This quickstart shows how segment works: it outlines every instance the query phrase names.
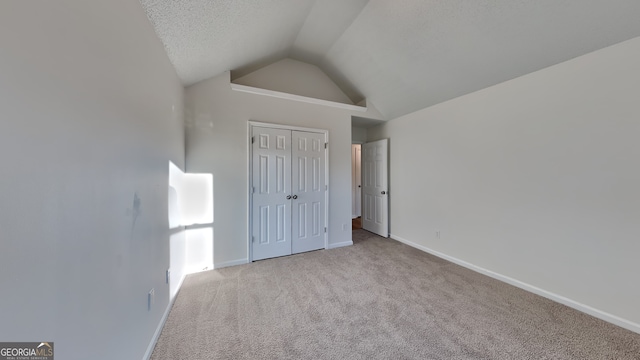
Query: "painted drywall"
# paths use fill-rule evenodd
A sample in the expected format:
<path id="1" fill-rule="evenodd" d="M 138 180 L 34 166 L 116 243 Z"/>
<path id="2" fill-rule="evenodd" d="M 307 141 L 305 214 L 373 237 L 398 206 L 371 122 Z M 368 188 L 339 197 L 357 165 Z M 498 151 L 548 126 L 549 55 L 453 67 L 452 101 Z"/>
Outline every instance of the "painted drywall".
<path id="1" fill-rule="evenodd" d="M 346 94 L 317 66 L 291 59 L 284 59 L 279 61 L 244 76 L 233 80 L 233 83 L 302 96 L 348 104 L 354 104 Z"/>
<path id="2" fill-rule="evenodd" d="M 170 267 L 169 265 L 170 272 L 169 276 L 170 280 L 170 303 L 174 300 L 177 295 L 182 283 L 188 272 L 187 259 L 187 244 L 186 231 L 182 228 L 173 231 L 170 235 Z"/>
<path id="3" fill-rule="evenodd" d="M 183 225 L 180 198 L 180 193 L 183 187 L 184 172 L 172 162 L 169 162 L 168 215 L 168 219 L 170 231 L 170 272 L 169 276 L 170 286 L 170 302 L 174 299 L 177 294 L 186 274 L 187 260 L 186 255 L 187 247 L 185 229 Z"/>
<path id="4" fill-rule="evenodd" d="M 213 269 L 213 241 L 212 236 L 213 218 L 213 178 L 211 174 L 199 174 L 185 173 L 171 162 L 169 168 L 169 226 L 171 230 L 170 245 L 170 298 L 172 302 L 179 290 L 186 275 L 205 270 Z"/>
<path id="5" fill-rule="evenodd" d="M 351 130 L 352 132 L 352 143 L 357 144 L 361 144 L 367 142 L 367 129 L 362 127 L 352 126 Z"/>
<path id="6" fill-rule="evenodd" d="M 214 204 L 216 223 L 214 230 L 214 266 L 218 267 L 242 263 L 247 260 L 247 239 L 248 163 L 248 121 L 256 121 L 329 130 L 329 241 L 330 245 L 351 242 L 351 155 L 351 117 L 353 113 L 347 110 L 235 91 L 231 90 L 229 72 L 186 88 L 185 99 L 187 130 L 186 167 L 188 172 L 211 173 L 215 177 Z M 367 116 L 376 118 L 381 115 L 367 112 Z"/>
<path id="7" fill-rule="evenodd" d="M 0 340 L 5 341 L 54 341 L 56 359 L 142 359 L 168 307 L 170 290 L 164 275 L 169 265 L 168 182 L 169 160 L 181 168 L 184 164 L 183 88 L 139 2 L 125 0 L 90 1 L 2 1 L 0 5 L 0 151 L 3 160 L 0 181 Z M 147 310 L 147 293 L 154 288 L 156 302 Z"/>
<path id="8" fill-rule="evenodd" d="M 629 328 L 640 330 L 640 288 L 638 284 L 640 244 L 640 169 L 637 165 L 640 154 L 640 86 L 640 37 L 572 60 L 390 121 L 369 131 L 369 140 L 390 138 L 390 197 L 391 233 L 396 237 L 533 286 L 610 315 L 617 318 Z"/>

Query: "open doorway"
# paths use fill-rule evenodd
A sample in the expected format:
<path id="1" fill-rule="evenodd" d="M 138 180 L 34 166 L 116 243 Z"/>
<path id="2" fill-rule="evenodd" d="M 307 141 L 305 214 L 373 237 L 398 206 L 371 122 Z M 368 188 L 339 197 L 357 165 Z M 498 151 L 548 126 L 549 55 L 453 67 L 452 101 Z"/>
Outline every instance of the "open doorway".
<path id="1" fill-rule="evenodd" d="M 354 230 L 362 228 L 377 233 L 379 232 L 371 227 L 380 223 L 388 223 L 388 211 L 382 212 L 377 210 L 386 207 L 388 203 L 385 195 L 389 191 L 386 187 L 387 182 L 386 167 L 378 169 L 379 160 L 384 160 L 376 157 L 381 153 L 387 154 L 387 151 L 377 147 L 370 149 L 369 154 L 377 159 L 373 159 L 369 163 L 369 167 L 372 172 L 369 176 L 362 176 L 367 167 L 365 163 L 367 158 L 365 155 L 366 148 L 371 145 L 369 142 L 369 129 L 382 124 L 384 120 L 375 119 L 352 116 L 351 127 L 351 134 L 352 146 L 351 150 L 352 168 L 352 229 Z M 365 187 L 365 178 L 375 183 Z M 384 189 L 378 188 L 378 185 L 384 186 Z M 384 184 L 379 183 L 384 178 Z M 378 173 L 378 170 L 386 174 Z M 367 211 L 367 203 L 369 207 Z"/>
<path id="2" fill-rule="evenodd" d="M 361 144 L 352 144 L 352 230 L 364 229 L 384 237 L 389 237 L 388 196 L 388 138 Z"/>

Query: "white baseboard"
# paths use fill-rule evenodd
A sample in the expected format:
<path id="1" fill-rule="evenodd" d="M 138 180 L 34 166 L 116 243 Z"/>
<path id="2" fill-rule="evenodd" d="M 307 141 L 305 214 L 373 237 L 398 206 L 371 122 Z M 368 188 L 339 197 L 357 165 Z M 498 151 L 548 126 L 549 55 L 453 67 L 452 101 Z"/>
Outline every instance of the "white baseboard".
<path id="1" fill-rule="evenodd" d="M 214 269 L 219 269 L 221 268 L 233 266 L 246 264 L 248 263 L 248 259 L 244 258 L 246 259 L 241 259 L 223 262 L 214 264 Z"/>
<path id="2" fill-rule="evenodd" d="M 348 246 L 354 245 L 352 241 L 345 241 L 347 242 L 342 242 L 338 243 L 328 244 L 327 250 L 328 249 L 333 249 Z"/>
<path id="3" fill-rule="evenodd" d="M 635 323 L 581 303 L 565 297 L 509 277 L 483 268 L 451 256 L 442 253 L 402 238 L 390 233 L 390 237 L 395 240 L 438 257 L 477 272 L 533 293 L 570 307 L 600 319 L 640 334 L 640 324 Z"/>
<path id="4" fill-rule="evenodd" d="M 148 346 L 143 359 L 148 360 L 150 359 L 153 351 L 165 324 L 171 309 L 179 292 L 183 282 L 186 277 L 185 273 L 181 278 L 178 285 L 178 290 L 173 298 L 170 298 L 169 304 L 168 304 L 152 338 Z"/>

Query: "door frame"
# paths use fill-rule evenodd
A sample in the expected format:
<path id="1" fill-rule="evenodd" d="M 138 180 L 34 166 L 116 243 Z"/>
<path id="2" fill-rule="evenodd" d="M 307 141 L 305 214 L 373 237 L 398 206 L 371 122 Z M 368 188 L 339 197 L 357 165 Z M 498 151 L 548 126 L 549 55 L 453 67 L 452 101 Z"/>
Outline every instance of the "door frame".
<path id="1" fill-rule="evenodd" d="M 253 127 L 261 127 L 297 131 L 309 132 L 323 134 L 325 143 L 325 182 L 326 186 L 325 197 L 325 223 L 324 225 L 327 230 L 324 234 L 324 249 L 328 249 L 329 219 L 329 194 L 330 190 L 329 181 L 329 131 L 324 129 L 311 128 L 282 124 L 269 123 L 249 120 L 247 124 L 247 162 L 248 166 L 247 179 L 247 237 L 246 241 L 247 245 L 247 259 L 250 264 L 253 260 L 252 232 L 253 216 L 253 193 L 252 189 L 253 185 L 253 167 L 252 144 L 251 140 L 253 131 Z"/>

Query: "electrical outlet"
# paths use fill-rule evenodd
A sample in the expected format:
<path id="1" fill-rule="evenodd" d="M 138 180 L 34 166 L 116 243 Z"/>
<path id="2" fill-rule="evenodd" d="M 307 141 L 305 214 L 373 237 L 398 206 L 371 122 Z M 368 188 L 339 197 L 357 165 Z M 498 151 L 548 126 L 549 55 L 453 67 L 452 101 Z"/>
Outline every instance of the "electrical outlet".
<path id="1" fill-rule="evenodd" d="M 436 239 L 441 239 L 441 233 L 440 231 L 436 231 Z"/>
<path id="2" fill-rule="evenodd" d="M 155 291 L 153 287 L 149 292 L 148 295 L 148 310 L 151 310 L 153 303 L 154 305 L 155 299 Z"/>
<path id="3" fill-rule="evenodd" d="M 349 224 L 345 224 L 347 223 L 343 224 L 343 231 L 348 231 L 349 229 Z"/>

